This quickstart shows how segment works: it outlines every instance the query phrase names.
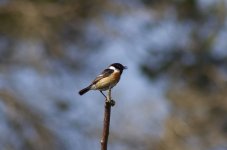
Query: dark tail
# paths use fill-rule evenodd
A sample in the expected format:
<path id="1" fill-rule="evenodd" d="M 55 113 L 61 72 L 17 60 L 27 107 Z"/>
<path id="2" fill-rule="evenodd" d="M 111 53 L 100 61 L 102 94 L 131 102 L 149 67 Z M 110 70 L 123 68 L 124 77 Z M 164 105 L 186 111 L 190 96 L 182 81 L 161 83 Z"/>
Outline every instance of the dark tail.
<path id="1" fill-rule="evenodd" d="M 84 94 L 90 90 L 90 86 L 87 87 L 79 91 L 79 95 L 83 95 Z"/>

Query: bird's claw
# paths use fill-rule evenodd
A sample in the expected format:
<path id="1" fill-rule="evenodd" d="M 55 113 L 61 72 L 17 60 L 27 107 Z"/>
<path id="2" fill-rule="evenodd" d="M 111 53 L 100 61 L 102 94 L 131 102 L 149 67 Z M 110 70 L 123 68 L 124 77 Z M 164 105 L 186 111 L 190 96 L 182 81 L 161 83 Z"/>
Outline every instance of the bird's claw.
<path id="1" fill-rule="evenodd" d="M 106 100 L 106 103 L 109 103 L 112 107 L 115 106 L 115 101 L 113 100 Z"/>

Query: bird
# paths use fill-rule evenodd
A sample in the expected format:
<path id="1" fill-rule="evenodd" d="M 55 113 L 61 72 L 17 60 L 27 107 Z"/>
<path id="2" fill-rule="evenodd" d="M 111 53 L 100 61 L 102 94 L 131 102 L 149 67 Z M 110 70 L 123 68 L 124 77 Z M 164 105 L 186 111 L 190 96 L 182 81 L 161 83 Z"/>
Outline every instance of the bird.
<path id="1" fill-rule="evenodd" d="M 110 65 L 109 66 L 108 68 L 103 70 L 103 72 L 99 75 L 92 81 L 90 85 L 83 89 L 79 91 L 79 95 L 82 95 L 86 93 L 91 90 L 99 90 L 104 97 L 107 98 L 103 92 L 101 91 L 104 91 L 112 89 L 119 81 L 123 72 L 123 70 L 127 69 L 127 66 L 123 66 L 122 64 L 118 63 L 114 63 Z"/>

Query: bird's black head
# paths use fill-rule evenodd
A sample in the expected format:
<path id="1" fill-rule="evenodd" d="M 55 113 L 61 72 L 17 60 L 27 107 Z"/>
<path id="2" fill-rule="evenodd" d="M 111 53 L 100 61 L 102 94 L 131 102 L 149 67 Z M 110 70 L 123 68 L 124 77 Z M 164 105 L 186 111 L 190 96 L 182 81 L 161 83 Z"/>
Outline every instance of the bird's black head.
<path id="1" fill-rule="evenodd" d="M 123 66 L 122 64 L 118 63 L 114 63 L 109 66 L 112 67 L 113 67 L 117 69 L 122 73 L 124 69 L 127 69 L 127 66 Z"/>

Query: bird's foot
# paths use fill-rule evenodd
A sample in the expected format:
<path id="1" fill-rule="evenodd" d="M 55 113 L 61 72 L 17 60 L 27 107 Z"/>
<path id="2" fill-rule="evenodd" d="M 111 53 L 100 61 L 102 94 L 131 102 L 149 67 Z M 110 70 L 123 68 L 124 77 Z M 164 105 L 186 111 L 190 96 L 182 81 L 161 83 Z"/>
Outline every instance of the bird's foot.
<path id="1" fill-rule="evenodd" d="M 115 106 L 115 101 L 113 100 L 107 100 L 106 98 L 106 103 L 109 103 L 112 107 Z"/>
<path id="2" fill-rule="evenodd" d="M 115 101 L 113 100 L 111 100 L 110 103 L 112 107 L 115 106 Z"/>

